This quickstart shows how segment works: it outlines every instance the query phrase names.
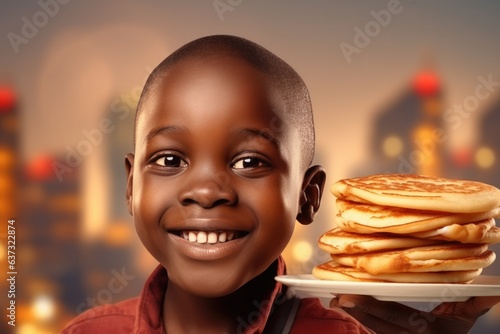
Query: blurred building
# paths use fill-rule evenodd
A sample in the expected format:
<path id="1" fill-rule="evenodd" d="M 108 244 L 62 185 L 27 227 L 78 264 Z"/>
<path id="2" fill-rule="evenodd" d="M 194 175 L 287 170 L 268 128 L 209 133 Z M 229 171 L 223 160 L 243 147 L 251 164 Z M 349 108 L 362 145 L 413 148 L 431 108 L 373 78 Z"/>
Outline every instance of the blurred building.
<path id="1" fill-rule="evenodd" d="M 22 232 L 23 247 L 22 267 L 23 271 L 22 284 L 24 288 L 23 299 L 30 307 L 25 323 L 53 330 L 58 328 L 60 322 L 65 322 L 75 312 L 80 302 L 87 297 L 84 270 L 82 266 L 82 248 L 80 239 L 82 206 L 80 197 L 81 185 L 78 169 L 67 175 L 62 182 L 56 177 L 52 165 L 55 159 L 48 155 L 43 155 L 29 162 L 25 167 L 22 205 L 24 209 L 22 215 L 23 225 Z M 40 310 L 35 307 L 42 300 L 45 306 Z"/>
<path id="2" fill-rule="evenodd" d="M 5 85 L 0 85 L 0 218 L 3 226 L 7 220 L 16 218 L 17 210 L 17 200 L 16 196 L 19 182 L 18 167 L 20 158 L 19 137 L 19 118 L 16 97 L 13 87 Z M 2 242 L 5 242 L 4 236 L 6 231 L 1 231 Z M 4 246 L 1 251 L 5 250 Z"/>
<path id="3" fill-rule="evenodd" d="M 110 112 L 103 117 L 109 117 L 112 131 L 102 134 L 102 140 L 94 148 L 93 155 L 102 144 L 107 161 L 103 164 L 108 167 L 109 182 L 111 198 L 106 221 L 102 232 L 90 239 L 83 236 L 83 207 L 82 194 L 84 185 L 83 168 L 87 160 L 82 160 L 80 165 L 71 167 L 71 172 L 64 173 L 64 178 L 59 178 L 54 169 L 54 162 L 63 165 L 67 157 L 48 154 L 42 155 L 26 164 L 23 170 L 22 202 L 23 238 L 23 281 L 19 283 L 26 289 L 21 299 L 25 309 L 23 321 L 29 328 L 43 332 L 58 332 L 67 322 L 78 314 L 95 306 L 116 302 L 139 294 L 145 279 L 136 266 L 136 249 L 134 245 L 134 226 L 126 208 L 125 193 L 126 181 L 124 165 L 124 155 L 132 150 L 133 126 L 133 111 L 128 118 L 120 119 L 117 113 Z M 35 306 L 43 302 L 42 311 Z"/>
<path id="4" fill-rule="evenodd" d="M 100 165 L 105 166 L 106 183 L 110 190 L 106 192 L 111 197 L 105 200 L 110 204 L 106 208 L 106 218 L 102 232 L 84 243 L 84 263 L 88 296 L 92 299 L 86 301 L 84 305 L 80 305 L 77 313 L 96 305 L 115 302 L 139 295 L 148 272 L 144 273 L 137 264 L 141 261 L 138 255 L 138 243 L 132 218 L 128 211 L 126 203 L 126 188 L 125 155 L 133 151 L 134 117 L 136 104 L 132 105 L 120 97 L 109 104 L 113 107 L 102 115 L 110 124 L 107 132 L 103 134 L 102 145 L 99 149 L 103 150 L 102 156 L 105 161 Z M 122 285 L 113 289 L 107 288 L 117 275 L 121 275 L 126 278 L 120 281 Z"/>
<path id="5" fill-rule="evenodd" d="M 450 150 L 448 143 L 449 139 L 448 128 L 445 123 L 443 89 L 440 77 L 432 70 L 427 69 L 417 73 L 401 94 L 377 113 L 373 123 L 371 141 L 370 163 L 362 166 L 355 171 L 356 176 L 378 173 L 413 173 L 463 179 L 477 180 L 500 187 L 499 159 L 500 155 L 500 133 L 498 129 L 500 122 L 500 96 L 496 97 L 494 103 L 490 104 L 479 123 L 477 140 L 473 143 L 468 143 Z"/>
<path id="6" fill-rule="evenodd" d="M 475 178 L 482 181 L 496 186 L 500 188 L 500 133 L 499 129 L 500 125 L 500 96 L 497 96 L 494 101 L 485 112 L 479 124 L 479 144 L 474 154 L 475 172 Z"/>
<path id="7" fill-rule="evenodd" d="M 14 270 L 7 270 L 7 265 L 8 256 L 13 254 L 8 252 L 8 245 L 14 245 L 8 242 L 8 221 L 11 219 L 17 219 L 13 226 L 16 229 L 15 240 L 10 239 L 10 241 L 15 241 L 13 252 L 17 252 L 19 245 L 19 233 L 16 233 L 20 223 L 17 221 L 18 207 L 19 174 L 18 169 L 20 159 L 19 146 L 19 118 L 16 93 L 13 87 L 9 85 L 0 83 L 0 223 L 2 229 L 0 232 L 0 258 L 2 271 L 0 274 L 0 292 L 5 293 L 0 300 L 0 308 L 5 311 L 11 298 L 7 299 L 7 283 L 6 276 L 7 271 L 14 272 L 18 270 L 18 263 L 15 264 Z M 4 316 L 0 326 L 0 332 L 4 333 L 8 333 L 7 320 Z M 19 258 L 16 256 L 16 263 Z M 16 294 L 16 303 L 18 299 Z"/>
<path id="8" fill-rule="evenodd" d="M 411 81 L 395 99 L 377 113 L 373 122 L 370 144 L 371 150 L 369 159 L 370 163 L 362 165 L 356 172 L 356 176 L 379 173 L 414 173 L 430 175 L 439 175 L 443 167 L 444 151 L 443 146 L 445 131 L 442 114 L 443 110 L 443 91 L 440 77 L 432 69 L 424 69 L 417 73 Z"/>
<path id="9" fill-rule="evenodd" d="M 106 135 L 104 142 L 106 153 L 105 155 L 107 159 L 106 165 L 109 169 L 111 178 L 110 183 L 112 190 L 112 197 L 110 200 L 111 205 L 110 210 L 110 216 L 115 220 L 124 220 L 131 221 L 125 200 L 126 188 L 125 155 L 133 152 L 134 121 L 135 115 L 136 104 L 131 104 L 126 102 L 122 99 L 117 99 L 118 103 L 127 112 L 119 112 L 112 108 L 106 115 L 111 122 L 113 129 L 110 133 Z"/>
<path id="10" fill-rule="evenodd" d="M 500 147 L 500 133 L 497 128 L 500 124 L 500 96 L 497 96 L 491 104 L 482 112 L 478 123 L 477 136 L 476 140 L 472 143 L 465 144 L 464 146 L 456 148 L 450 153 L 446 168 L 448 176 L 461 179 L 467 179 L 480 181 L 500 187 L 500 171 L 499 167 Z"/>
<path id="11" fill-rule="evenodd" d="M 78 231 L 80 224 L 79 180 L 77 173 L 63 182 L 58 181 L 52 169 L 52 159 L 47 156 L 40 157 L 27 164 L 22 162 L 19 138 L 21 134 L 20 119 L 20 108 L 16 93 L 12 87 L 5 85 L 0 85 L 0 218 L 5 229 L 0 234 L 1 253 L 7 251 L 7 220 L 15 219 L 15 269 L 10 271 L 16 272 L 16 329 L 21 332 L 27 328 L 49 330 L 57 328 L 58 323 L 64 319 L 64 311 L 75 307 L 73 298 L 84 294 L 84 289 L 81 272 L 77 265 L 80 254 L 78 238 Z M 2 333 L 14 332 L 12 328 L 0 328 Z M 2 264 L 7 262 L 6 254 L 0 253 Z M 1 298 L 2 308 L 6 307 L 5 302 L 10 302 L 5 298 Z M 4 287 L 6 280 L 1 278 L 0 287 Z M 1 326 L 6 324 L 3 320 Z"/>
<path id="12" fill-rule="evenodd" d="M 109 193 L 114 196 L 110 201 L 109 214 L 103 231 L 95 239 L 83 239 L 83 211 L 82 190 L 84 182 L 82 168 L 86 161 L 77 166 L 71 166 L 71 172 L 64 173 L 64 178 L 58 178 L 54 164 L 64 165 L 66 156 L 43 154 L 24 164 L 18 163 L 22 168 L 15 169 L 13 162 L 19 159 L 17 115 L 14 107 L 0 114 L 3 128 L 9 127 L 10 132 L 2 131 L 0 155 L 0 169 L 5 172 L 5 180 L 15 180 L 14 170 L 23 170 L 19 175 L 19 187 L 21 195 L 18 202 L 22 208 L 18 233 L 22 242 L 18 256 L 21 275 L 18 284 L 23 288 L 17 299 L 19 303 L 19 322 L 24 325 L 18 328 L 18 332 L 58 332 L 64 324 L 78 314 L 95 306 L 114 302 L 138 295 L 144 281 L 136 266 L 133 226 L 126 208 L 124 159 L 125 153 L 131 152 L 133 133 L 133 112 L 126 122 L 114 117 L 116 113 L 109 113 L 113 131 L 103 134 L 102 143 L 107 160 L 104 165 L 109 166 L 110 186 L 114 189 Z M 15 208 L 16 200 L 12 199 L 11 212 Z M 115 196 L 120 192 L 124 196 Z"/>

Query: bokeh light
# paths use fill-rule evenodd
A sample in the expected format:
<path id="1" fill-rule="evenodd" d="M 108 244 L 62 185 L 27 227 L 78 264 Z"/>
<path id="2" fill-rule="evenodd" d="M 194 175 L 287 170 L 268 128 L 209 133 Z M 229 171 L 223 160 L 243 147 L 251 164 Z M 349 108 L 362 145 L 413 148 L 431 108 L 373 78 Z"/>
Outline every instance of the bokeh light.
<path id="1" fill-rule="evenodd" d="M 42 180 L 50 178 L 55 176 L 52 164 L 54 160 L 52 157 L 46 155 L 42 155 L 37 157 L 27 166 L 26 171 L 28 178 L 35 180 Z"/>
<path id="2" fill-rule="evenodd" d="M 478 166 L 485 169 L 491 168 L 494 165 L 495 161 L 495 154 L 493 150 L 491 148 L 487 147 L 482 147 L 477 150 L 477 151 L 475 155 L 475 160 Z"/>
<path id="3" fill-rule="evenodd" d="M 47 334 L 47 332 L 40 329 L 34 324 L 32 323 L 26 323 L 19 325 L 19 326 L 17 330 L 17 334 Z"/>
<path id="4" fill-rule="evenodd" d="M 0 112 L 9 110 L 14 106 L 16 101 L 16 97 L 14 92 L 12 88 L 8 86 L 0 84 Z"/>
<path id="5" fill-rule="evenodd" d="M 440 80 L 436 73 L 429 70 L 418 73 L 413 82 L 413 86 L 416 92 L 420 95 L 425 96 L 429 96 L 434 95 L 438 93 L 440 89 Z"/>
<path id="6" fill-rule="evenodd" d="M 462 147 L 457 149 L 453 152 L 452 160 L 459 166 L 462 167 L 470 165 L 471 162 L 473 158 L 472 150 L 470 148 L 466 147 Z"/>
<path id="7" fill-rule="evenodd" d="M 296 261 L 301 262 L 306 262 L 311 259 L 313 253 L 313 249 L 310 243 L 306 241 L 297 241 L 293 246 L 293 256 Z"/>
<path id="8" fill-rule="evenodd" d="M 0 261 L 4 261 L 4 259 L 6 255 L 6 250 L 5 250 L 6 248 L 3 242 L 0 241 Z"/>
<path id="9" fill-rule="evenodd" d="M 403 150 L 403 141 L 397 136 L 388 136 L 383 142 L 383 153 L 390 157 L 394 157 L 400 154 Z"/>
<path id="10" fill-rule="evenodd" d="M 39 295 L 35 297 L 32 305 L 32 309 L 33 313 L 37 319 L 42 321 L 49 320 L 54 316 L 56 309 L 55 302 L 53 298 L 47 295 Z"/>

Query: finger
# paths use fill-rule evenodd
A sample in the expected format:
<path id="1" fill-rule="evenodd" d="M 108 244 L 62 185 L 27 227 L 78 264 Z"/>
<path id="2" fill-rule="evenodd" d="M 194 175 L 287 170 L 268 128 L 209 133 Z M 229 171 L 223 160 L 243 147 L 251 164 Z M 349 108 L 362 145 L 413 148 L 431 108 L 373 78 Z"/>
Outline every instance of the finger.
<path id="1" fill-rule="evenodd" d="M 391 324 L 399 328 L 403 328 L 411 331 L 415 330 L 415 327 L 427 327 L 429 323 L 435 321 L 435 316 L 431 314 L 419 311 L 410 307 L 394 302 L 380 301 L 372 297 L 356 295 L 343 295 L 339 297 L 338 304 L 347 312 L 351 314 L 355 311 L 359 315 L 362 313 L 381 320 L 382 322 Z M 368 317 L 371 321 L 375 321 L 369 318 Z"/>
<path id="2" fill-rule="evenodd" d="M 331 308 L 337 308 L 341 307 L 338 302 L 338 298 L 336 297 L 334 298 L 330 301 L 329 306 Z"/>
<path id="3" fill-rule="evenodd" d="M 365 312 L 357 307 L 349 308 L 342 309 L 347 313 L 356 319 L 362 324 L 366 327 L 372 330 L 378 334 L 407 334 L 409 333 L 406 329 L 399 326 L 390 322 L 384 320 Z"/>

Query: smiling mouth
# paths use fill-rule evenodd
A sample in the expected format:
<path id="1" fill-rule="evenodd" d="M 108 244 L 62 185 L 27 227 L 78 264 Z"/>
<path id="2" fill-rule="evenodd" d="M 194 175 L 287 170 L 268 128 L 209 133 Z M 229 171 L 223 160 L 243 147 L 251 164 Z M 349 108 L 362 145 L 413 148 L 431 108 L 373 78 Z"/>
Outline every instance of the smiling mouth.
<path id="1" fill-rule="evenodd" d="M 243 237 L 248 234 L 248 232 L 238 231 L 208 231 L 186 230 L 180 231 L 172 231 L 172 233 L 192 243 L 199 244 L 213 244 L 224 243 Z"/>

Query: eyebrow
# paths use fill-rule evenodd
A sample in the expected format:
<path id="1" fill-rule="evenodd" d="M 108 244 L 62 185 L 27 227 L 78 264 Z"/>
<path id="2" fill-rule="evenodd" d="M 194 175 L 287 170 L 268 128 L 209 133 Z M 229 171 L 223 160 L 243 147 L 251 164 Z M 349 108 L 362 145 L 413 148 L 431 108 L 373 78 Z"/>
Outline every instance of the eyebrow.
<path id="1" fill-rule="evenodd" d="M 261 138 L 269 142 L 278 149 L 279 147 L 279 142 L 270 129 L 263 129 L 265 130 L 254 128 L 244 128 L 237 131 L 236 135 L 243 139 L 254 138 Z M 187 131 L 187 128 L 183 126 L 165 126 L 152 130 L 144 137 L 143 144 L 149 141 L 153 138 L 159 135 L 172 133 L 176 133 L 184 131 Z"/>
<path id="2" fill-rule="evenodd" d="M 279 143 L 278 139 L 274 136 L 273 132 L 269 129 L 263 129 L 265 130 L 253 128 L 245 128 L 238 131 L 238 135 L 245 139 L 248 138 L 262 138 L 269 142 L 274 146 L 279 149 Z"/>
<path id="3" fill-rule="evenodd" d="M 187 130 L 185 127 L 181 126 L 165 126 L 152 130 L 144 137 L 143 144 L 149 141 L 153 138 L 159 135 L 164 134 L 172 133 L 176 133 Z"/>

